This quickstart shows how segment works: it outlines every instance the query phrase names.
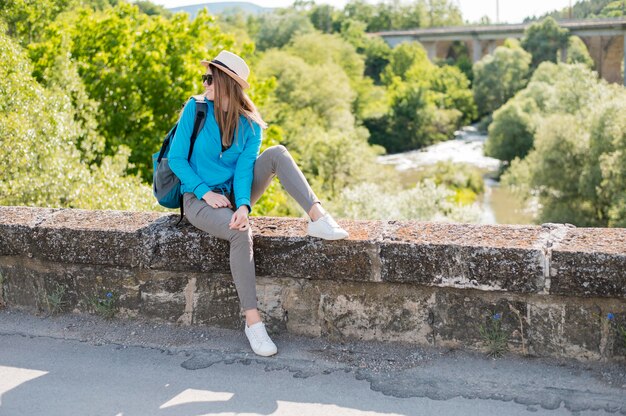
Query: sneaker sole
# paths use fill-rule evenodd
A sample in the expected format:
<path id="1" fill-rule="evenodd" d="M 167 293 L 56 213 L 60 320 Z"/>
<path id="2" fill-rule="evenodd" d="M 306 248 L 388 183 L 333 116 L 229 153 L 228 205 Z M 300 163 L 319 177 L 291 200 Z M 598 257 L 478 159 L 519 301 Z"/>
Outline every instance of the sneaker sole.
<path id="1" fill-rule="evenodd" d="M 273 352 L 269 353 L 261 353 L 253 350 L 253 352 L 257 355 L 265 357 L 269 357 L 277 354 L 278 352 L 277 350 Z"/>
<path id="2" fill-rule="evenodd" d="M 348 237 L 348 235 L 344 236 L 333 236 L 329 237 L 327 236 L 317 235 L 313 233 L 308 232 L 307 235 L 311 237 L 319 238 L 332 241 L 344 239 Z"/>

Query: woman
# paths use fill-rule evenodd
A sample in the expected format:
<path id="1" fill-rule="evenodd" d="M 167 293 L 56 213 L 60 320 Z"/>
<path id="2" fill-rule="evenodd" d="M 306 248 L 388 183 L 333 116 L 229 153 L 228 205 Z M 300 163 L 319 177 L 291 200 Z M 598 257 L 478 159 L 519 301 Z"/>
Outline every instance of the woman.
<path id="1" fill-rule="evenodd" d="M 243 59 L 229 51 L 221 51 L 215 59 L 201 62 L 207 69 L 202 78 L 208 109 L 205 125 L 198 134 L 191 159 L 187 160 L 195 113 L 195 100 L 191 98 L 184 108 L 168 155 L 170 167 L 182 182 L 183 201 L 185 216 L 192 225 L 219 238 L 230 241 L 230 266 L 242 308 L 245 314 L 245 333 L 254 352 L 259 355 L 270 356 L 277 353 L 277 348 L 268 335 L 257 308 L 255 273 L 252 244 L 252 237 L 248 217 L 254 204 L 270 184 L 275 174 L 287 191 L 309 215 L 308 234 L 312 236 L 332 240 L 345 238 L 349 235 L 326 213 L 301 172 L 284 146 L 275 146 L 267 149 L 259 155 L 263 129 L 267 127 L 255 106 L 243 90 L 248 87 L 249 68 Z"/>

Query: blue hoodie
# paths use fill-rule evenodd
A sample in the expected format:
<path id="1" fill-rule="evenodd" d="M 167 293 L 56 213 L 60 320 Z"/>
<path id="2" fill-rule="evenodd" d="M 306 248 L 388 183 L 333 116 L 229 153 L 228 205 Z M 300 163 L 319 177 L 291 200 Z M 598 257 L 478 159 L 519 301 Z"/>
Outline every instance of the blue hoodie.
<path id="1" fill-rule="evenodd" d="M 214 102 L 206 99 L 208 106 L 207 117 L 204 125 L 197 137 L 191 159 L 187 161 L 195 114 L 196 103 L 192 97 L 185 106 L 170 148 L 168 157 L 169 165 L 172 170 L 181 181 L 181 193 L 193 192 L 199 200 L 208 192 L 217 188 L 224 188 L 231 194 L 234 186 L 235 203 L 237 208 L 245 204 L 251 209 L 250 197 L 253 175 L 254 164 L 259 153 L 262 139 L 262 129 L 257 123 L 240 116 L 238 134 L 231 147 L 222 153 L 220 131 L 214 115 Z"/>

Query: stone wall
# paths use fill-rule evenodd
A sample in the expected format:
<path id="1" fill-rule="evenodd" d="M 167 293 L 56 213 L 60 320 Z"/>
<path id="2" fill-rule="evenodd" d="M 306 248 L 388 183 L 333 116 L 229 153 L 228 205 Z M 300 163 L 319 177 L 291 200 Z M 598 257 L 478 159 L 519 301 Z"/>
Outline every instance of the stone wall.
<path id="1" fill-rule="evenodd" d="M 574 357 L 580 359 L 624 359 L 626 347 L 613 328 L 616 322 L 626 326 L 626 229 L 592 229 L 553 224 L 541 226 L 498 226 L 389 221 L 346 221 L 341 224 L 352 234 L 348 240 L 330 242 L 307 237 L 305 220 L 288 218 L 253 218 L 258 300 L 269 328 L 275 332 L 285 331 L 313 336 L 401 341 L 433 346 L 483 348 L 478 326 L 489 321 L 494 313 L 502 314 L 502 326 L 509 335 L 510 350 L 529 355 Z M 111 291 L 119 295 L 120 316 L 139 316 L 174 322 L 241 328 L 242 322 L 237 295 L 229 273 L 228 244 L 199 231 L 187 223 L 176 226 L 177 216 L 171 214 L 8 207 L 0 207 L 0 303 L 36 312 L 48 311 L 48 296 L 60 286 L 66 287 L 66 310 L 80 312 L 90 310 L 89 298 Z M 615 315 L 612 323 L 606 319 L 607 313 Z"/>

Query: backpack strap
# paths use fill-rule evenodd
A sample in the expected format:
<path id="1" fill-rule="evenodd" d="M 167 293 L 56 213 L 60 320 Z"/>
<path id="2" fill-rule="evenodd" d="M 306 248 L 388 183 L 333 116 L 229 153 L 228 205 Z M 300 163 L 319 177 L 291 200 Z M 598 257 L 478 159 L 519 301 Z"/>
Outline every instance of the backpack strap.
<path id="1" fill-rule="evenodd" d="M 208 110 L 208 106 L 205 100 L 205 95 L 196 95 L 192 97 L 196 103 L 196 108 L 194 120 L 194 125 L 192 133 L 190 140 L 190 146 L 188 156 L 188 162 L 190 161 L 197 136 L 202 129 L 204 125 L 206 118 Z M 184 214 L 183 196 L 181 193 L 180 198 L 180 218 L 176 225 L 179 225 L 183 218 Z"/>
<path id="2" fill-rule="evenodd" d="M 205 122 L 208 110 L 208 106 L 205 100 L 205 95 L 197 95 L 192 97 L 196 102 L 196 109 L 194 121 L 194 126 L 190 140 L 190 147 L 188 157 L 188 161 L 190 160 L 193 150 L 198 133 L 202 130 Z"/>

